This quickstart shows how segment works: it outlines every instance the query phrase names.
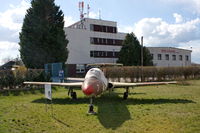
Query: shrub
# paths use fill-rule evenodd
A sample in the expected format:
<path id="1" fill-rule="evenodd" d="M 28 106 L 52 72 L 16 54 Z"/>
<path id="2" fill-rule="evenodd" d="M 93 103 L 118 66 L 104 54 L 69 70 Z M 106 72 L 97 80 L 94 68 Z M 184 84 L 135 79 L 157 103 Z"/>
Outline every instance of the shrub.
<path id="1" fill-rule="evenodd" d="M 49 75 L 45 75 L 45 73 L 43 69 L 28 69 L 24 67 L 19 67 L 19 68 L 13 71 L 11 70 L 4 70 L 0 71 L 0 89 L 14 89 L 23 87 L 23 82 L 26 81 L 50 81 L 50 77 Z"/>
<path id="2" fill-rule="evenodd" d="M 119 78 L 117 79 L 124 78 L 124 79 L 128 78 L 132 81 L 130 82 L 140 81 L 141 77 L 141 75 L 142 73 L 145 80 L 143 81 L 155 81 L 172 80 L 176 80 L 189 79 L 200 78 L 200 67 L 195 66 L 183 67 L 144 67 L 141 71 L 141 67 L 131 66 L 133 67 L 106 67 L 102 69 L 106 72 L 106 77 L 109 78 Z"/>

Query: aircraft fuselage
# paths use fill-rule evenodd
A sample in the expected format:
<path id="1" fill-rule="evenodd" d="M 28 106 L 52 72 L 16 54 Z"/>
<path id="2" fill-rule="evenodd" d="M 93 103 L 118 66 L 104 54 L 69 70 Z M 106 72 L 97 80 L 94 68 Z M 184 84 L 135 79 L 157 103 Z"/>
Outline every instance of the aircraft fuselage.
<path id="1" fill-rule="evenodd" d="M 98 68 L 94 68 L 90 69 L 87 73 L 85 77 L 85 79 L 82 85 L 82 90 L 85 95 L 90 96 L 95 96 L 99 95 L 105 91 L 107 90 L 108 85 L 108 81 L 105 76 L 103 72 Z"/>

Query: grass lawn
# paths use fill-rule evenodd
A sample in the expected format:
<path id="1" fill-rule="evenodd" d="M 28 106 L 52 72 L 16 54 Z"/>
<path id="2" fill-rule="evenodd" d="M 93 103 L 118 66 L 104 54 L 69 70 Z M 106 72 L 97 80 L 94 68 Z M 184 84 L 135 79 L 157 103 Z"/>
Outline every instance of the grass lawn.
<path id="1" fill-rule="evenodd" d="M 125 89 L 118 89 L 110 94 L 106 93 L 94 100 L 96 115 L 87 115 L 89 98 L 85 97 L 81 91 L 82 90 L 77 90 L 78 100 L 71 100 L 67 95 L 67 91 L 63 88 L 57 88 L 57 91 L 53 91 L 53 115 L 52 117 L 51 104 L 47 105 L 47 111 L 46 113 L 44 95 L 38 92 L 28 94 L 20 93 L 19 96 L 0 96 L 0 133 L 25 133 L 23 132 L 32 133 L 73 133 L 71 132 L 80 133 L 88 132 L 95 133 L 115 133 L 117 132 L 122 133 L 137 132 L 142 133 L 146 132 L 155 133 L 191 133 L 200 132 L 200 80 L 195 80 L 191 81 L 187 81 L 191 84 L 186 86 L 180 85 L 169 85 L 155 86 L 137 87 L 131 91 L 128 100 L 122 100 L 122 95 Z"/>

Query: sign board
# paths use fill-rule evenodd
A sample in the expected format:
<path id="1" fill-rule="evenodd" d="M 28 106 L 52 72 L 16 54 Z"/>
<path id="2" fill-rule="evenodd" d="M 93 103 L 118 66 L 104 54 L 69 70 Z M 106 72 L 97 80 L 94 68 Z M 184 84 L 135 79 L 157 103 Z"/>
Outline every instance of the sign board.
<path id="1" fill-rule="evenodd" d="M 161 53 L 178 53 L 176 50 L 170 49 L 161 49 Z"/>
<path id="2" fill-rule="evenodd" d="M 62 83 L 64 80 L 64 72 L 65 71 L 61 70 L 59 72 L 59 77 Z"/>
<path id="3" fill-rule="evenodd" d="M 52 98 L 51 85 L 49 84 L 45 84 L 45 98 L 50 99 L 48 100 L 52 100 Z"/>

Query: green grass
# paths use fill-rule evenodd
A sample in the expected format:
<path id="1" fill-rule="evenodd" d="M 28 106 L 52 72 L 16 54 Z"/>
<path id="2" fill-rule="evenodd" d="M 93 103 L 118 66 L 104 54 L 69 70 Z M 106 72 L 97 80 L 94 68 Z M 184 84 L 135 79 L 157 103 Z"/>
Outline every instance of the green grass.
<path id="1" fill-rule="evenodd" d="M 82 94 L 81 90 L 77 90 L 78 100 L 71 100 L 67 95 L 67 91 L 62 88 L 58 88 L 58 90 L 53 92 L 53 117 L 51 110 L 51 104 L 47 105 L 48 110 L 46 110 L 44 95 L 38 92 L 34 94 L 30 93 L 30 94 L 19 93 L 18 96 L 0 96 L 0 133 L 24 133 L 22 132 L 45 133 L 73 133 L 71 132 L 80 133 L 88 132 L 95 133 L 105 133 L 103 132 L 114 133 L 116 132 L 121 133 L 137 132 L 142 133 L 146 132 L 155 133 L 191 133 L 200 132 L 200 80 L 189 81 L 190 85 L 185 86 L 181 85 L 170 85 L 154 86 L 138 87 L 131 91 L 128 100 L 122 100 L 122 95 L 125 90 L 123 89 L 118 89 L 110 94 L 106 93 L 94 100 L 96 115 L 87 115 L 89 99 Z"/>

